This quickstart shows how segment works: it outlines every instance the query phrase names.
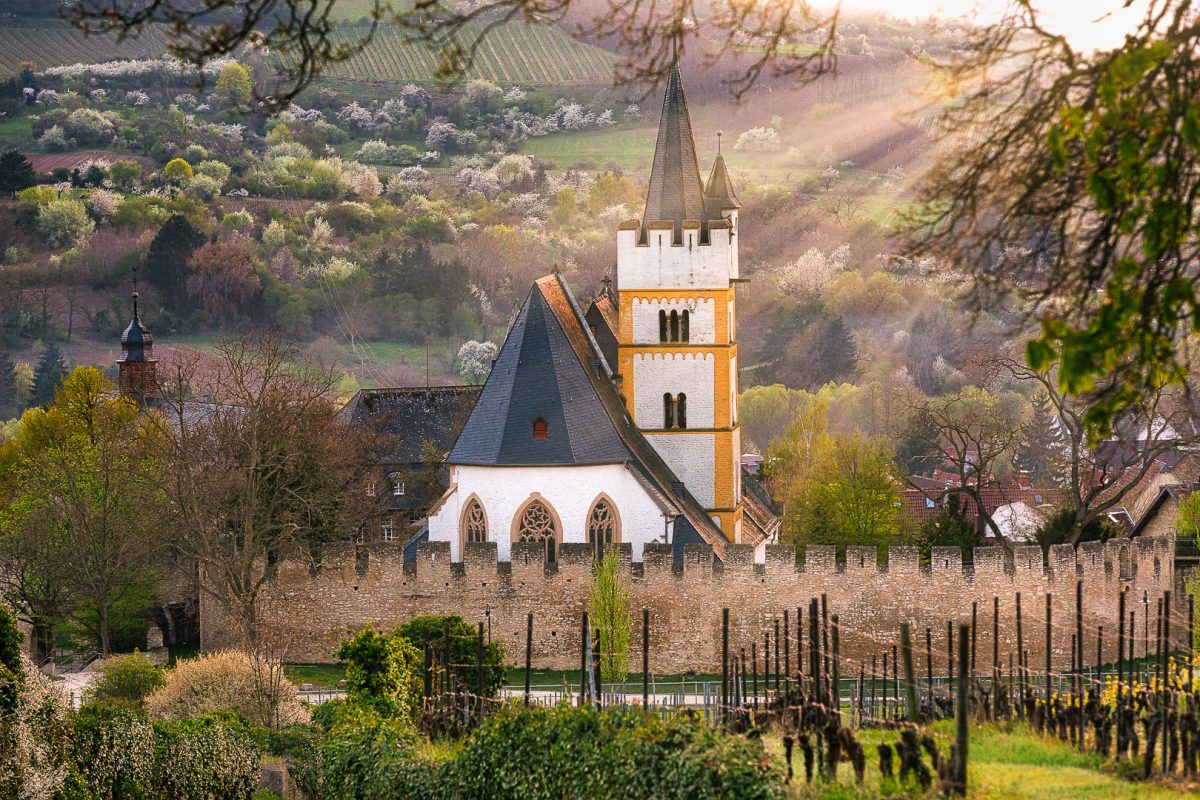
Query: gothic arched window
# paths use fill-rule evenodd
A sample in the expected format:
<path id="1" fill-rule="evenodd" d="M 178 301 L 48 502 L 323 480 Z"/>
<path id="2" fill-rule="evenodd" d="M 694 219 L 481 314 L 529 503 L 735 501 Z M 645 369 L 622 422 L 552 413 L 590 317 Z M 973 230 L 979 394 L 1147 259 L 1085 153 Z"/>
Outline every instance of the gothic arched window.
<path id="1" fill-rule="evenodd" d="M 604 547 L 619 541 L 618 521 L 615 509 L 608 498 L 600 497 L 593 505 L 589 512 L 587 522 L 588 541 L 591 545 L 597 558 L 602 557 Z"/>
<path id="2" fill-rule="evenodd" d="M 525 542 L 540 542 L 545 544 L 548 562 L 555 560 L 556 547 L 559 536 L 559 528 L 553 511 L 541 500 L 535 498 L 528 503 L 519 514 L 513 535 L 514 541 Z"/>
<path id="3" fill-rule="evenodd" d="M 478 498 L 471 498 L 464 510 L 462 520 L 462 542 L 467 543 L 482 543 L 487 541 L 487 522 L 483 507 Z"/>

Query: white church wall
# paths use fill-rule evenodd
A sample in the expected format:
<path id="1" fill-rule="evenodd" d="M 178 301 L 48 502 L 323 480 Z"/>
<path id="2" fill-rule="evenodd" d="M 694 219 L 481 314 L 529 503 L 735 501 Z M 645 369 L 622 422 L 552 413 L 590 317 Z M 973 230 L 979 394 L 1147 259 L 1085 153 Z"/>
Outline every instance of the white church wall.
<path id="1" fill-rule="evenodd" d="M 689 344 L 715 344 L 715 301 L 710 298 L 667 299 L 661 298 L 635 298 L 632 309 L 633 343 L 657 345 L 661 343 L 659 313 L 664 310 L 668 316 L 673 310 L 681 314 L 685 310 L 689 311 Z"/>
<path id="2" fill-rule="evenodd" d="M 687 244 L 688 234 L 698 238 L 698 231 L 685 231 L 683 245 L 671 245 L 671 231 L 654 229 L 648 231 L 648 245 L 637 245 L 638 231 L 621 229 L 618 233 L 617 283 L 621 290 L 664 289 L 676 290 L 693 288 L 702 289 L 728 288 L 730 278 L 737 278 L 737 263 L 735 242 L 726 229 L 712 230 L 712 241 L 708 245 Z"/>
<path id="3" fill-rule="evenodd" d="M 711 353 L 660 353 L 649 355 L 635 354 L 633 363 L 634 420 L 641 429 L 654 429 L 663 427 L 663 394 L 687 394 L 686 421 L 689 428 L 714 428 L 714 406 L 715 360 Z"/>
<path id="4" fill-rule="evenodd" d="M 646 437 L 702 507 L 711 508 L 715 506 L 715 438 L 713 434 L 691 433 L 648 435 Z"/>
<path id="5" fill-rule="evenodd" d="M 586 517 L 599 494 L 606 494 L 615 505 L 620 523 L 620 541 L 632 544 L 633 560 L 640 561 L 644 543 L 665 541 L 668 519 L 626 467 L 619 465 L 544 467 L 491 467 L 458 465 L 454 467 L 455 491 L 429 519 L 430 540 L 450 542 L 452 560 L 461 561 L 459 526 L 463 508 L 472 496 L 478 497 L 484 509 L 488 526 L 488 541 L 497 542 L 498 560 L 509 561 L 513 518 L 535 492 L 558 515 L 565 543 L 587 543 Z"/>

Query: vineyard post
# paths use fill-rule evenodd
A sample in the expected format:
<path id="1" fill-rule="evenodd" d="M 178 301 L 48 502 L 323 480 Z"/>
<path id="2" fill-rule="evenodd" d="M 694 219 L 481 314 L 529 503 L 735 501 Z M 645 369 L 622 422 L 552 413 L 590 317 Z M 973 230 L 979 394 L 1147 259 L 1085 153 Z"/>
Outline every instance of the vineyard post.
<path id="1" fill-rule="evenodd" d="M 484 643 L 484 621 L 478 621 L 477 648 L 477 661 L 476 665 L 477 671 L 476 682 L 477 694 L 480 705 L 480 716 L 482 716 L 482 701 L 484 694 L 484 678 L 483 665 Z"/>
<path id="2" fill-rule="evenodd" d="M 530 690 L 532 643 L 533 621 L 533 612 L 529 612 L 527 616 L 527 633 L 525 655 L 524 686 L 524 702 L 527 707 L 530 702 Z"/>
<path id="3" fill-rule="evenodd" d="M 774 663 L 775 685 L 775 690 L 778 695 L 780 685 L 780 623 L 778 619 L 774 620 Z M 786 652 L 786 642 L 783 650 Z"/>
<path id="4" fill-rule="evenodd" d="M 721 710 L 722 722 L 727 719 L 730 700 L 729 665 L 729 610 L 726 606 L 722 611 L 722 679 Z"/>
<path id="5" fill-rule="evenodd" d="M 1071 691 L 1075 693 L 1076 689 L 1075 677 L 1077 670 L 1077 635 L 1072 632 L 1071 639 L 1071 667 L 1070 671 L 1071 681 Z M 1082 738 L 1076 740 L 1076 733 L 1074 719 L 1068 723 L 1071 727 L 1071 740 L 1072 744 L 1078 743 L 1082 745 Z M 1080 721 L 1082 728 L 1082 717 Z"/>
<path id="6" fill-rule="evenodd" d="M 954 690 L 955 662 L 953 648 L 954 637 L 953 620 L 947 620 L 947 656 L 948 674 L 947 697 L 952 709 L 955 698 Z"/>
<path id="7" fill-rule="evenodd" d="M 1046 683 L 1045 688 L 1045 701 L 1049 703 L 1051 692 L 1052 656 L 1052 594 L 1047 592 L 1045 598 L 1045 679 Z"/>
<path id="8" fill-rule="evenodd" d="M 1019 660 L 1024 651 L 1023 642 L 1022 612 L 1021 603 L 1021 593 L 1016 591 L 1015 598 L 1016 620 L 1017 648 Z M 1026 694 L 1025 671 L 1022 664 L 1019 664 L 1019 681 L 1018 679 L 1020 704 L 1018 715 L 1020 719 L 1024 719 L 1026 699 Z"/>
<path id="9" fill-rule="evenodd" d="M 791 678 L 790 665 L 790 640 L 789 611 L 786 607 L 783 611 L 783 642 L 784 676 L 784 688 L 785 694 L 790 693 L 790 682 Z"/>
<path id="10" fill-rule="evenodd" d="M 1101 667 L 1103 655 L 1103 625 L 1099 625 L 1097 631 L 1097 648 L 1096 673 L 1096 682 L 1098 686 L 1101 681 Z"/>
<path id="11" fill-rule="evenodd" d="M 763 682 L 764 704 L 770 696 L 771 680 L 770 642 L 771 642 L 769 629 L 764 634 L 763 664 L 764 670 L 764 684 Z"/>
<path id="12" fill-rule="evenodd" d="M 956 720 L 956 744 L 954 752 L 954 792 L 965 796 L 967 788 L 967 771 L 969 738 L 968 715 L 968 681 L 962 679 L 968 664 L 968 647 L 967 640 L 968 630 L 966 624 L 960 624 L 959 629 L 958 658 L 960 679 L 957 687 Z"/>
<path id="13" fill-rule="evenodd" d="M 798 682 L 803 676 L 804 671 L 803 648 L 804 633 L 803 622 L 803 610 L 801 606 L 796 607 L 796 627 L 797 649 L 797 672 Z M 802 691 L 803 683 L 799 681 L 799 687 Z"/>
<path id="14" fill-rule="evenodd" d="M 932 719 L 933 697 L 932 662 L 932 644 L 931 629 L 927 626 L 926 631 L 927 690 L 926 692 Z"/>
<path id="15" fill-rule="evenodd" d="M 829 623 L 827 599 L 827 595 L 823 592 L 820 599 L 821 627 L 821 635 L 822 665 L 822 680 L 828 681 L 830 674 L 830 660 Z M 826 690 L 826 698 L 830 693 Z"/>
<path id="16" fill-rule="evenodd" d="M 589 638 L 588 611 L 582 611 L 581 630 L 580 673 L 581 684 L 579 705 L 582 707 L 585 702 L 589 676 L 588 664 Z"/>
<path id="17" fill-rule="evenodd" d="M 873 718 L 877 717 L 876 695 L 877 665 L 877 655 L 872 654 L 872 670 L 868 701 L 869 705 L 869 716 Z"/>
<path id="18" fill-rule="evenodd" d="M 1123 739 L 1123 718 L 1122 708 L 1123 698 L 1124 660 L 1125 620 L 1126 591 L 1122 590 L 1119 595 L 1118 602 L 1118 628 L 1117 651 L 1117 686 L 1115 724 L 1117 748 L 1116 757 L 1119 762 L 1123 753 L 1122 743 Z"/>
<path id="19" fill-rule="evenodd" d="M 840 657 L 839 634 L 839 616 L 835 614 L 831 617 L 832 627 L 832 668 L 833 708 L 836 719 L 840 720 L 841 705 L 840 684 Z"/>
<path id="20" fill-rule="evenodd" d="M 892 662 L 893 688 L 897 707 L 899 706 L 900 696 L 899 661 L 896 644 L 892 648 Z"/>
<path id="21" fill-rule="evenodd" d="M 1083 697 L 1084 647 L 1083 622 L 1083 580 L 1076 580 L 1076 630 L 1078 653 L 1076 683 L 1076 691 L 1082 709 Z M 1084 744 L 1084 731 L 1083 721 L 1081 716 L 1079 747 L 1083 750 Z"/>
<path id="22" fill-rule="evenodd" d="M 424 682 L 423 693 L 426 698 L 430 697 L 432 693 L 432 657 L 430 644 L 427 640 L 424 650 Z"/>
<path id="23" fill-rule="evenodd" d="M 643 651 L 642 656 L 643 700 L 643 708 L 648 709 L 649 685 L 650 613 L 648 607 L 643 607 Z"/>
<path id="24" fill-rule="evenodd" d="M 905 622 L 901 624 L 901 647 L 905 677 L 905 698 L 907 706 L 907 720 L 913 723 L 918 722 L 916 692 L 916 681 L 913 668 L 912 647 L 909 623 Z"/>
<path id="25" fill-rule="evenodd" d="M 971 646 L 970 667 L 972 679 L 976 676 L 977 629 L 977 609 L 978 605 L 977 601 L 972 601 L 972 607 L 971 630 Z"/>
<path id="26" fill-rule="evenodd" d="M 818 703 L 822 702 L 823 695 L 821 684 L 819 613 L 818 599 L 814 598 L 810 601 L 809 616 L 809 641 L 810 663 L 810 678 L 812 682 L 812 691 Z"/>
<path id="27" fill-rule="evenodd" d="M 1189 693 L 1193 692 L 1194 680 L 1195 642 L 1194 611 L 1195 613 L 1195 594 L 1190 594 L 1188 600 L 1188 679 Z"/>
<path id="28" fill-rule="evenodd" d="M 993 706 L 994 714 L 998 717 L 1000 706 L 1000 671 L 999 648 L 999 596 L 994 594 L 993 605 L 993 667 L 992 674 Z"/>
<path id="29" fill-rule="evenodd" d="M 1164 590 L 1162 598 L 1162 606 L 1163 610 L 1162 621 L 1162 653 L 1161 657 L 1163 664 L 1162 691 L 1163 695 L 1161 716 L 1162 748 L 1162 764 L 1164 775 L 1168 772 L 1170 764 L 1168 758 L 1169 752 L 1168 719 L 1168 706 L 1172 704 L 1170 688 L 1170 677 L 1168 673 L 1168 655 L 1170 648 L 1170 619 L 1171 613 L 1170 600 L 1171 594 L 1170 590 Z"/>
<path id="30" fill-rule="evenodd" d="M 883 675 L 882 702 L 881 717 L 886 720 L 888 717 L 888 699 L 889 695 L 888 672 L 888 654 L 885 648 L 883 655 Z"/>
<path id="31" fill-rule="evenodd" d="M 752 640 L 751 645 L 751 651 L 750 655 L 752 672 L 752 687 L 753 707 L 757 712 L 758 706 L 758 673 L 757 650 L 757 642 Z"/>

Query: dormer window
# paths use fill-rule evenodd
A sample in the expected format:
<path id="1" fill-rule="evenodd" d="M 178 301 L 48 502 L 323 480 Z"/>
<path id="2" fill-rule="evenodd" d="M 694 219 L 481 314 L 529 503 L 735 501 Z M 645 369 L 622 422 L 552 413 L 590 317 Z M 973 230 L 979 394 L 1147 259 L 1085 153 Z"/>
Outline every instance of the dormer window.
<path id="1" fill-rule="evenodd" d="M 548 439 L 548 427 L 546 421 L 539 417 L 533 422 L 532 438 L 536 440 L 543 440 Z"/>
<path id="2" fill-rule="evenodd" d="M 392 488 L 392 495 L 397 497 L 405 495 L 406 491 L 405 483 L 402 476 L 398 473 L 394 473 L 389 476 Z"/>

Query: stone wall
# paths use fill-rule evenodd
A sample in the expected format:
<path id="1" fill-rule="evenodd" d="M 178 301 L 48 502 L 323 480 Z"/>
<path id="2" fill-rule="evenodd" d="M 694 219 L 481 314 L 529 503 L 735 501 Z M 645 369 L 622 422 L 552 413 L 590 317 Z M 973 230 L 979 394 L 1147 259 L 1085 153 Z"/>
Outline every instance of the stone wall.
<path id="1" fill-rule="evenodd" d="M 1115 658 L 1117 595 L 1127 589 L 1142 628 L 1142 593 L 1147 592 L 1151 616 L 1158 593 L 1171 587 L 1173 540 L 1166 538 L 1084 544 L 1077 553 L 1068 546 L 1056 546 L 1045 561 L 1039 546 L 1019 547 L 1008 564 L 999 548 L 977 548 L 973 567 L 964 568 L 957 548 L 935 548 L 931 565 L 921 566 L 914 548 L 893 548 L 881 566 L 874 548 L 850 548 L 845 563 L 836 562 L 833 547 L 808 546 L 800 568 L 791 546 L 769 546 L 765 565 L 754 565 L 750 546 L 728 545 L 726 562 L 715 564 L 707 545 L 689 546 L 682 569 L 673 568 L 670 548 L 648 544 L 641 569 L 632 566 L 628 545 L 619 550 L 629 572 L 635 630 L 630 647 L 641 648 L 640 608 L 651 610 L 651 662 L 654 672 L 720 671 L 721 608 L 730 607 L 732 647 L 749 647 L 788 607 L 795 625 L 795 609 L 826 593 L 830 613 L 841 616 L 843 654 L 851 664 L 891 649 L 902 621 L 933 629 L 935 669 L 944 673 L 946 620 L 970 622 L 973 601 L 978 604 L 978 664 L 991 665 L 993 597 L 1000 597 L 1000 657 L 1007 671 L 1008 654 L 1016 650 L 1015 593 L 1022 595 L 1024 642 L 1032 667 L 1044 665 L 1046 593 L 1053 595 L 1053 658 L 1057 669 L 1069 666 L 1077 579 L 1083 584 L 1086 662 L 1095 660 L 1097 625 L 1103 625 L 1105 660 Z M 303 562 L 283 559 L 264 599 L 263 618 L 290 640 L 289 661 L 328 661 L 342 637 L 368 624 L 387 631 L 415 615 L 453 613 L 475 623 L 490 609 L 493 636 L 501 641 L 512 663 L 522 658 L 527 612 L 535 613 L 533 659 L 536 667 L 569 669 L 578 665 L 580 613 L 588 603 L 593 573 L 588 545 L 563 545 L 557 562 L 547 569 L 538 546 L 514 543 L 511 562 L 497 562 L 495 543 L 468 545 L 463 564 L 452 564 L 447 543 L 422 543 L 415 568 L 405 568 L 399 546 L 330 549 L 316 571 Z M 202 600 L 202 644 L 209 649 L 229 644 L 222 610 L 207 597 Z"/>

